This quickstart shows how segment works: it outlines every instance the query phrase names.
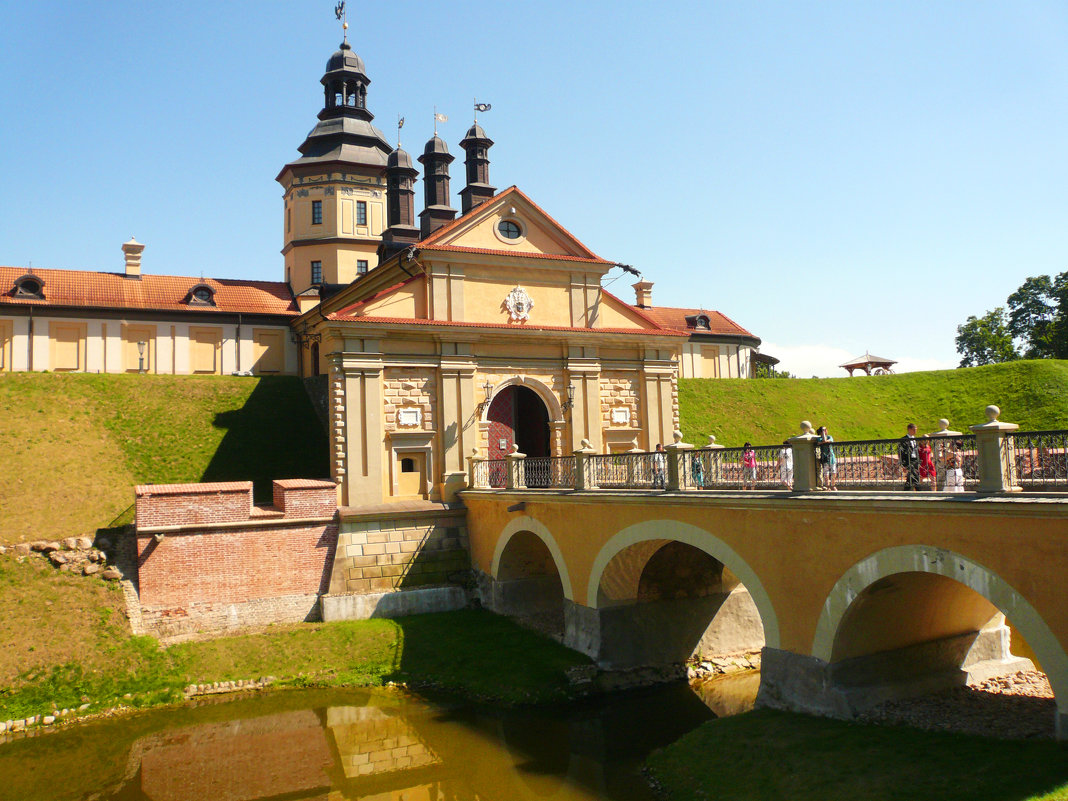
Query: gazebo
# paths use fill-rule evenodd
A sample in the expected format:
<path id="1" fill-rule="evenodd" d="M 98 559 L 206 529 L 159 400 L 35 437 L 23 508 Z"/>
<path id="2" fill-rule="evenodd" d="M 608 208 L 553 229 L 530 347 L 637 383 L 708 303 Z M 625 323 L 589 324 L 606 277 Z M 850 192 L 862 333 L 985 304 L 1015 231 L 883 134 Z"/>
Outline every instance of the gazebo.
<path id="1" fill-rule="evenodd" d="M 859 356 L 839 366 L 848 370 L 850 377 L 852 377 L 854 370 L 863 370 L 866 375 L 880 375 L 893 373 L 891 366 L 897 363 L 895 360 L 878 357 L 866 352 L 863 356 Z"/>

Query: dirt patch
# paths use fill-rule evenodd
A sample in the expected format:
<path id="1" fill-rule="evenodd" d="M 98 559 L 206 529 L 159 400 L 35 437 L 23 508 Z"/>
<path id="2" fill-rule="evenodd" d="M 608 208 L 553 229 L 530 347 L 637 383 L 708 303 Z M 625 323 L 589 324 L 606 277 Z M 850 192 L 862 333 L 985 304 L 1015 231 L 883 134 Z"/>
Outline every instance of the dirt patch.
<path id="1" fill-rule="evenodd" d="M 972 687 L 961 687 L 923 697 L 884 703 L 860 718 L 865 722 L 912 726 L 928 730 L 951 731 L 1008 739 L 1044 739 L 1054 737 L 1055 699 L 1047 677 L 1042 672 L 1022 671 L 1009 676 L 990 679 Z"/>

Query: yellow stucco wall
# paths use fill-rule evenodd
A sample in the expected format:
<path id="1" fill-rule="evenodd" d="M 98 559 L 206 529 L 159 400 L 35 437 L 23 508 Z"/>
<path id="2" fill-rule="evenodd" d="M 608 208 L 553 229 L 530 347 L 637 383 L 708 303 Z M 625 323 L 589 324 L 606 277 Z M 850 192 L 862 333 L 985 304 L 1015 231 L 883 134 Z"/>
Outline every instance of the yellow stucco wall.
<path id="1" fill-rule="evenodd" d="M 663 539 L 672 539 L 674 529 L 694 527 L 730 548 L 743 564 L 726 566 L 740 575 L 747 567 L 758 577 L 777 615 L 781 648 L 802 654 L 811 654 L 824 605 L 842 576 L 866 558 L 899 545 L 929 551 L 931 559 L 952 559 L 945 554 L 958 554 L 982 567 L 1023 596 L 1060 643 L 1062 654 L 1068 639 L 1068 604 L 1064 603 L 1063 576 L 1068 574 L 1068 509 L 1059 504 L 1053 511 L 1022 502 L 992 501 L 956 502 L 939 499 L 876 501 L 865 499 L 771 499 L 717 498 L 710 495 L 681 499 L 618 495 L 548 496 L 539 498 L 531 493 L 493 493 L 472 491 L 464 492 L 473 565 L 489 573 L 500 534 L 517 514 L 506 510 L 520 498 L 527 502 L 523 515 L 535 519 L 553 537 L 565 559 L 570 583 L 568 596 L 585 605 L 590 595 L 590 574 L 601 553 L 620 532 L 644 525 L 644 535 L 656 531 Z"/>

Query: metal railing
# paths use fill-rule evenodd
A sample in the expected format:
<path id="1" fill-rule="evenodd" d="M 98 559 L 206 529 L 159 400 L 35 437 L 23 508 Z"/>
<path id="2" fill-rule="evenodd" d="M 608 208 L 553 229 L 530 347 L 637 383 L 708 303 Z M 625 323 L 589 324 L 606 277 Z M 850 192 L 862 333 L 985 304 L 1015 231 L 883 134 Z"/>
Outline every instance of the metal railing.
<path id="1" fill-rule="evenodd" d="M 915 452 L 900 439 L 837 441 L 816 445 L 817 467 L 822 487 L 856 490 L 921 490 L 957 492 L 974 489 L 978 482 L 977 459 L 974 436 L 916 438 Z"/>
<path id="2" fill-rule="evenodd" d="M 592 455 L 588 457 L 589 477 L 595 487 L 606 489 L 665 489 L 667 480 L 667 462 L 668 454 L 664 452 L 641 452 L 604 455 Z"/>
<path id="3" fill-rule="evenodd" d="M 1049 430 L 1047 431 L 1016 431 L 1007 438 L 1009 452 L 1014 460 L 1017 484 L 1025 490 L 1034 491 L 1062 491 L 1068 488 L 1068 430 Z"/>
<path id="4" fill-rule="evenodd" d="M 500 489 L 506 487 L 507 468 L 507 461 L 503 459 L 493 460 L 474 460 L 473 485 L 477 488 L 487 488 Z"/>
<path id="5" fill-rule="evenodd" d="M 681 452 L 680 475 L 684 486 L 699 489 L 762 489 L 787 488 L 792 480 L 792 449 L 788 446 L 754 446 L 750 449 L 734 448 L 701 449 Z M 783 455 L 784 447 L 790 456 Z"/>
<path id="6" fill-rule="evenodd" d="M 514 466 L 509 459 L 472 459 L 471 481 L 474 488 L 503 489 L 511 483 L 518 488 L 665 489 L 676 474 L 672 460 L 677 460 L 679 490 L 792 489 L 795 461 L 800 455 L 810 458 L 814 448 L 819 487 L 861 491 L 901 491 L 911 489 L 942 492 L 978 491 L 982 474 L 987 491 L 1004 491 L 1014 486 L 1033 492 L 1068 492 L 1068 429 L 1041 431 L 1025 431 L 1000 435 L 1000 461 L 983 467 L 975 434 L 917 437 L 914 450 L 900 438 L 768 445 L 746 448 L 711 448 L 571 456 L 519 458 Z M 577 476 L 578 465 L 583 465 L 583 476 Z M 509 469 L 515 472 L 510 483 Z"/>
<path id="7" fill-rule="evenodd" d="M 525 484 L 526 488 L 575 488 L 575 456 L 562 456 L 560 457 L 528 457 L 523 460 Z"/>

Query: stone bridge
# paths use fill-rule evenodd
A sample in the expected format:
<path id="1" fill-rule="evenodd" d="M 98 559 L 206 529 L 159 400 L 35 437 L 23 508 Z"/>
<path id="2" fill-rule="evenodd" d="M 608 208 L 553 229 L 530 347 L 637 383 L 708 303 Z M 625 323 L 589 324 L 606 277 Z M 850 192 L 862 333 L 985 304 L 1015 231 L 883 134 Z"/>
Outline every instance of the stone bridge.
<path id="1" fill-rule="evenodd" d="M 848 718 L 880 702 L 1013 671 L 1030 663 L 1011 654 L 1008 621 L 1050 679 L 1057 701 L 1056 731 L 1060 739 L 1068 736 L 1068 496 L 1061 494 L 733 492 L 525 489 L 468 489 L 464 491 L 471 556 L 487 606 L 506 614 L 559 616 L 565 643 L 610 668 L 683 661 L 696 651 L 725 653 L 763 648 L 759 704 Z"/>

